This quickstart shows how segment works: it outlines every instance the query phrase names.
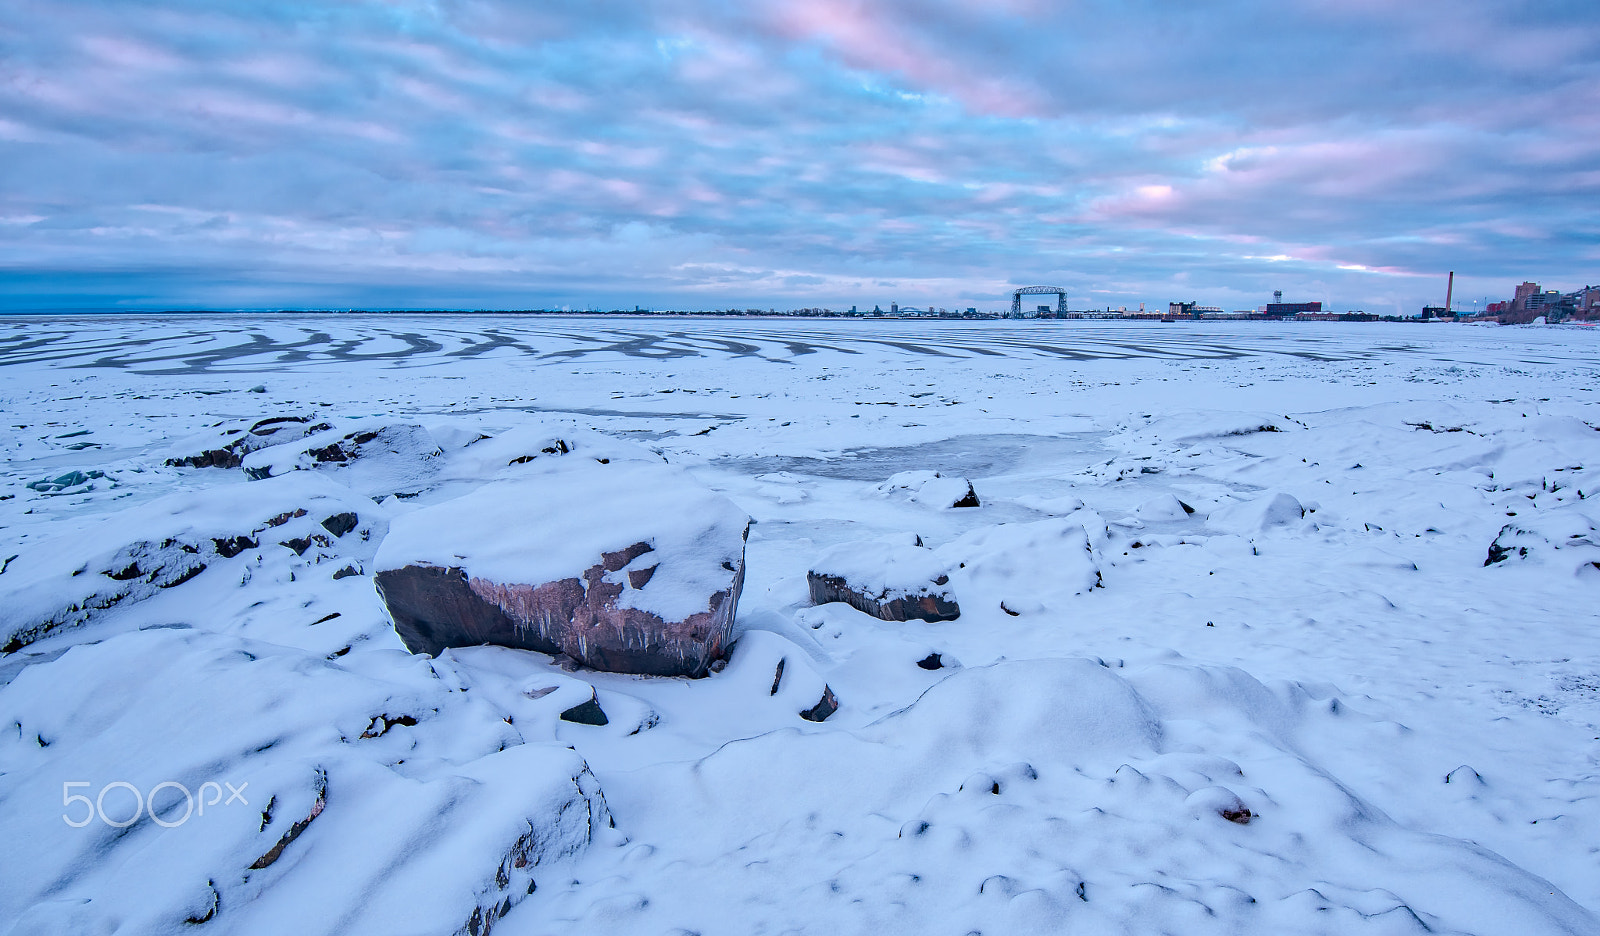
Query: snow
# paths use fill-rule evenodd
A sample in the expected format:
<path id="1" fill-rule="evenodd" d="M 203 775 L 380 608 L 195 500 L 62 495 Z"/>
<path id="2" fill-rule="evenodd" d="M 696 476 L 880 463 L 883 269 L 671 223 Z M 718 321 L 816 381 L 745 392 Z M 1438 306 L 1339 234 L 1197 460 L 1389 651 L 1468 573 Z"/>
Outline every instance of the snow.
<path id="1" fill-rule="evenodd" d="M 1600 335 L 1585 329 L 1384 325 L 798 322 L 355 315 L 1 319 L 0 625 L 16 646 L 0 662 L 0 933 L 327 932 L 494 933 L 1600 933 L 1600 500 Z M 434 659 L 404 652 L 370 580 L 395 555 L 570 576 L 641 530 L 684 545 L 750 517 L 745 583 L 727 667 L 698 681 L 594 672 L 542 654 L 497 647 L 450 648 Z M 91 798 L 120 780 L 146 795 L 161 784 L 247 783 L 247 799 L 173 825 L 64 822 L 63 783 Z M 807 572 L 825 567 L 890 591 L 947 578 L 958 620 L 890 622 L 808 598 Z M 238 440 L 245 470 L 167 465 Z M 351 459 L 319 462 L 308 451 L 370 432 Z M 132 811 L 129 789 L 111 786 L 104 806 L 113 819 Z M 840 707 L 821 723 L 800 717 L 828 692 Z M 164 821 L 184 811 L 170 785 L 154 797 Z M 606 725 L 561 718 L 592 698 Z M 528 531 L 545 531 L 538 552 L 501 550 Z M 649 497 L 671 493 L 683 513 L 649 512 Z M 971 484 L 982 505 L 952 508 Z"/>

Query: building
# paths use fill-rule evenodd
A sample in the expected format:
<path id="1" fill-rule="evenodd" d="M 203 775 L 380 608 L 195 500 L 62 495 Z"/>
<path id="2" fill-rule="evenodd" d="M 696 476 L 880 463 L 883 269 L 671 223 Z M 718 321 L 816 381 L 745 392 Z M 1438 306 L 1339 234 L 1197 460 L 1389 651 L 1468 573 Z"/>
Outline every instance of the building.
<path id="1" fill-rule="evenodd" d="M 1525 324 L 1542 318 L 1551 323 L 1573 320 L 1586 321 L 1600 319 L 1600 287 L 1588 286 L 1566 293 L 1555 290 L 1542 290 L 1538 283 L 1524 282 L 1515 289 L 1515 298 L 1507 302 L 1491 303 L 1485 313 L 1497 315 L 1497 320 L 1503 324 Z"/>
<path id="2" fill-rule="evenodd" d="M 1563 298 L 1557 290 L 1541 291 L 1538 283 L 1524 282 L 1515 288 L 1515 295 L 1506 313 L 1514 318 L 1520 314 L 1524 316 L 1523 322 L 1541 314 L 1546 307 L 1557 305 Z"/>
<path id="3" fill-rule="evenodd" d="M 1322 309 L 1322 302 L 1318 301 L 1299 303 L 1287 303 L 1279 301 L 1267 304 L 1263 310 L 1264 314 L 1269 318 L 1278 317 L 1287 317 L 1297 315 L 1301 313 L 1320 313 Z"/>

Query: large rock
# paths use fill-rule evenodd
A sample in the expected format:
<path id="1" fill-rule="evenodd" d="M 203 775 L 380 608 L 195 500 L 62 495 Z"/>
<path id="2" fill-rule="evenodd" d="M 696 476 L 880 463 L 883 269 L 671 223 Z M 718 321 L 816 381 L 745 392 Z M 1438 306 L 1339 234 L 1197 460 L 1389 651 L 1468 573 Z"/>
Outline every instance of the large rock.
<path id="1" fill-rule="evenodd" d="M 742 583 L 747 516 L 729 501 L 697 484 L 683 473 L 660 464 L 563 458 L 531 462 L 525 477 L 489 483 L 470 494 L 397 517 L 375 560 L 376 584 L 403 643 L 414 652 L 437 654 L 446 647 L 491 644 L 567 655 L 594 669 L 656 675 L 701 677 L 726 650 Z"/>
<path id="2" fill-rule="evenodd" d="M 925 548 L 918 537 L 908 534 L 900 537 L 841 545 L 827 551 L 813 563 L 807 577 L 810 596 L 815 605 L 842 601 L 863 612 L 886 621 L 926 620 L 931 622 L 957 619 L 961 611 L 949 587 L 949 562 L 932 549 Z"/>

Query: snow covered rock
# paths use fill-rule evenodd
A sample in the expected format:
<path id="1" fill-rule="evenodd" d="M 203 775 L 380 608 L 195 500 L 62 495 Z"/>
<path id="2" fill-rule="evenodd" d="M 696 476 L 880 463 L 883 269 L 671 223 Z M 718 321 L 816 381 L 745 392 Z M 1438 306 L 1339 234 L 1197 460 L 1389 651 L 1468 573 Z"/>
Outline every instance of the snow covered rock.
<path id="1" fill-rule="evenodd" d="M 632 694 L 597 685 L 530 658 L 526 652 L 492 645 L 468 648 L 452 648 L 431 662 L 431 667 L 453 683 L 506 713 L 513 721 L 517 732 L 527 739 L 553 739 L 564 744 L 586 745 L 594 740 L 597 728 L 610 737 L 624 737 L 655 729 L 662 717 L 650 704 Z"/>
<path id="2" fill-rule="evenodd" d="M 950 591 L 947 563 L 934 550 L 924 547 L 912 533 L 899 537 L 847 544 L 830 549 L 813 562 L 807 576 L 810 597 L 816 605 L 840 601 L 885 621 L 903 621 L 914 618 L 929 621 L 953 620 L 960 616 L 960 608 Z"/>
<path id="3" fill-rule="evenodd" d="M 1570 561 L 1570 567 L 1580 569 L 1591 564 L 1600 569 L 1600 522 L 1587 511 L 1574 505 L 1527 513 L 1505 524 L 1489 547 L 1483 566 L 1489 566 L 1515 559 L 1552 562 Z"/>
<path id="4" fill-rule="evenodd" d="M 481 481 L 520 475 L 523 469 L 548 470 L 552 462 L 589 461 L 605 464 L 622 461 L 636 461 L 663 464 L 661 456 L 640 446 L 614 439 L 592 430 L 554 422 L 541 421 L 490 436 L 450 424 L 429 424 L 429 432 L 445 452 L 445 463 L 440 473 L 441 479 Z"/>
<path id="5" fill-rule="evenodd" d="M 1085 527 L 1074 517 L 980 527 L 936 549 L 926 549 L 913 535 L 847 544 L 830 550 L 813 563 L 807 578 L 813 603 L 840 601 L 883 620 L 954 620 L 965 611 L 1012 617 L 1040 611 L 1101 585 L 1099 563 Z"/>
<path id="6" fill-rule="evenodd" d="M 382 530 L 382 509 L 319 477 L 304 476 L 255 485 L 231 484 L 190 493 L 173 494 L 109 516 L 79 531 L 28 545 L 6 567 L 0 582 L 0 652 L 13 652 L 56 631 L 83 624 L 98 613 L 181 585 L 219 563 L 261 549 L 286 548 L 311 562 L 335 556 L 334 542 L 344 536 L 367 538 Z"/>
<path id="7" fill-rule="evenodd" d="M 1181 501 L 1173 494 L 1163 494 L 1142 504 L 1135 510 L 1135 516 L 1143 522 L 1166 522 L 1183 520 L 1195 512 L 1193 508 Z"/>
<path id="8" fill-rule="evenodd" d="M 1270 433 L 1293 431 L 1303 427 L 1285 416 L 1263 412 L 1190 411 L 1175 412 L 1155 418 L 1131 431 L 1131 437 L 1136 440 L 1163 443 L 1186 447 L 1215 440 L 1234 439 L 1265 432 Z"/>
<path id="9" fill-rule="evenodd" d="M 412 652 L 438 654 L 444 647 L 489 643 L 566 655 L 594 669 L 643 674 L 701 676 L 726 649 L 742 583 L 747 516 L 729 501 L 663 464 L 559 460 L 531 470 L 525 478 L 492 482 L 471 493 L 397 517 L 375 560 L 377 586 L 401 639 Z"/>
<path id="10" fill-rule="evenodd" d="M 342 424 L 298 439 L 290 443 L 264 448 L 246 455 L 239 464 L 252 479 L 262 479 L 305 470 L 339 471 L 343 484 L 369 495 L 414 494 L 429 487 L 441 467 L 441 449 L 424 426 L 413 424 L 366 421 Z"/>
<path id="11" fill-rule="evenodd" d="M 1206 525 L 1216 531 L 1246 535 L 1261 532 L 1276 526 L 1281 526 L 1297 522 L 1304 517 L 1305 511 L 1300 502 L 1290 494 L 1280 492 L 1262 494 L 1252 499 L 1226 504 L 1211 512 L 1206 519 Z"/>
<path id="12" fill-rule="evenodd" d="M 775 706 L 814 723 L 824 721 L 839 708 L 839 700 L 807 654 L 791 641 L 769 631 L 749 630 L 734 645 L 728 665 L 718 680 L 739 685 L 746 704 Z"/>
<path id="13" fill-rule="evenodd" d="M 19 728 L 0 743 L 8 769 L 0 777 L 0 838 L 30 844 L 27 862 L 12 862 L 0 893 L 0 920 L 16 921 L 15 933 L 168 933 L 207 923 L 219 932 L 344 934 L 483 933 L 534 890 L 535 875 L 551 863 L 582 852 L 611 821 L 603 796 L 581 755 L 551 741 L 525 742 L 491 705 L 451 685 L 425 661 L 394 651 L 373 651 L 334 664 L 292 648 L 189 629 L 127 633 L 27 668 L 0 695 L 0 706 Z M 68 789 L 65 809 L 18 809 L 22 803 L 62 801 L 63 779 L 88 781 Z"/>
<path id="14" fill-rule="evenodd" d="M 974 507 L 980 506 L 980 502 L 970 480 L 959 477 L 947 477 L 936 471 L 912 470 L 897 473 L 878 486 L 877 491 L 884 495 L 900 494 L 909 496 L 911 501 L 940 509 Z"/>
<path id="15" fill-rule="evenodd" d="M 276 416 L 258 420 L 248 426 L 233 425 L 223 429 L 219 435 L 201 435 L 178 444 L 165 464 L 170 467 L 205 467 L 234 468 L 240 466 L 244 457 L 259 449 L 285 444 L 331 428 L 328 422 L 314 422 L 310 416 Z"/>
<path id="16" fill-rule="evenodd" d="M 991 619 L 1002 614 L 1008 617 L 1065 609 L 1072 596 L 1091 591 L 1102 584 L 1099 563 L 1086 528 L 1075 518 L 1056 518 L 1032 522 L 1004 524 L 973 530 L 936 550 L 950 567 L 950 587 L 966 613 L 978 612 Z"/>

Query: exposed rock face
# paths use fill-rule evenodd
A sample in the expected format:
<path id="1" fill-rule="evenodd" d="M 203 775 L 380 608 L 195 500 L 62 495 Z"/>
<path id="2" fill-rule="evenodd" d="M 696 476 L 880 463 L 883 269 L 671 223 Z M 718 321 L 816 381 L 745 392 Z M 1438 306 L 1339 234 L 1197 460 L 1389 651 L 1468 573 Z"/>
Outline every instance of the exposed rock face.
<path id="1" fill-rule="evenodd" d="M 743 581 L 743 545 L 749 519 L 733 505 L 679 473 L 659 465 L 576 462 L 525 480 L 497 482 L 459 498 L 398 518 L 377 559 L 375 581 L 401 639 L 411 651 L 438 655 L 444 648 L 491 644 L 565 655 L 594 669 L 652 675 L 700 677 L 725 653 Z"/>
<path id="2" fill-rule="evenodd" d="M 710 595 L 707 610 L 670 623 L 651 612 L 616 605 L 624 589 L 642 587 L 605 581 L 605 573 L 620 570 L 624 551 L 605 554 L 580 576 L 536 585 L 498 582 L 470 576 L 464 569 L 413 565 L 378 572 L 374 580 L 407 649 L 436 655 L 446 647 L 493 644 L 554 654 L 563 653 L 594 669 L 661 676 L 704 676 L 711 662 L 725 651 L 743 579 L 742 558 L 726 589 Z"/>

